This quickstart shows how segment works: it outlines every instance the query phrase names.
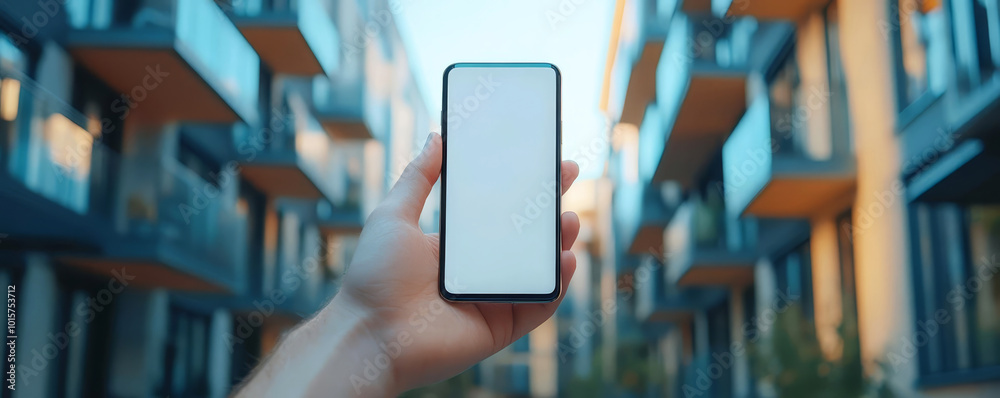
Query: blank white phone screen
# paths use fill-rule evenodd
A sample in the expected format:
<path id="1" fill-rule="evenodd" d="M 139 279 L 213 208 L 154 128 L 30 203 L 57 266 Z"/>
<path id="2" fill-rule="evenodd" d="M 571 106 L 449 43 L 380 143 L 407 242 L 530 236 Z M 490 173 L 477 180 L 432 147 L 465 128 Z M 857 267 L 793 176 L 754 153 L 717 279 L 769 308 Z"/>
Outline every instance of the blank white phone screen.
<path id="1" fill-rule="evenodd" d="M 556 289 L 556 228 L 558 192 L 557 171 L 557 79 L 555 69 L 547 64 L 527 67 L 485 66 L 456 67 L 447 74 L 447 144 L 444 237 L 444 285 L 447 292 L 454 294 L 550 294 Z"/>

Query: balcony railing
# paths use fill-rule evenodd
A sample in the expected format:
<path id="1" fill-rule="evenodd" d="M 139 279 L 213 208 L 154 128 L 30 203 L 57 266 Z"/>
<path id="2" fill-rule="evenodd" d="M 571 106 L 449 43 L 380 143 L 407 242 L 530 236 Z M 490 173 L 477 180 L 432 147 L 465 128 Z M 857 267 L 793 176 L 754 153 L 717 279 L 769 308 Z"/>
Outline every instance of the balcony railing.
<path id="1" fill-rule="evenodd" d="M 359 235 L 363 227 L 364 221 L 362 210 L 360 182 L 352 181 L 348 193 L 347 199 L 336 205 L 326 201 L 320 201 L 317 205 L 316 213 L 318 226 L 323 233 L 334 235 Z"/>
<path id="2" fill-rule="evenodd" d="M 774 107 L 767 94 L 761 94 L 754 100 L 723 148 L 724 182 L 727 211 L 733 216 L 740 216 L 746 213 L 766 217 L 787 218 L 808 217 L 827 202 L 849 192 L 855 185 L 855 168 L 852 155 L 833 149 L 825 155 L 816 153 L 803 143 L 807 140 L 831 141 L 831 137 L 806 136 L 817 132 L 812 130 L 794 127 L 794 109 L 788 106 Z"/>
<path id="3" fill-rule="evenodd" d="M 338 30 L 329 12 L 320 0 L 244 0 L 233 2 L 232 9 L 238 26 L 264 60 L 277 72 L 304 75 L 324 73 L 331 76 L 338 67 L 340 42 Z"/>
<path id="4" fill-rule="evenodd" d="M 795 20 L 800 18 L 812 11 L 818 10 L 830 3 L 826 0 L 711 0 L 711 8 L 714 13 L 719 16 L 752 16 L 761 19 L 778 19 Z"/>
<path id="5" fill-rule="evenodd" d="M 755 219 L 734 217 L 726 212 L 722 200 L 703 201 L 696 196 L 692 197 L 678 208 L 665 233 L 665 256 L 668 260 L 667 269 L 667 281 L 679 285 L 744 285 L 752 281 L 753 269 L 756 258 L 756 245 L 757 227 Z"/>
<path id="6" fill-rule="evenodd" d="M 336 139 L 365 139 L 376 138 L 376 132 L 381 132 L 377 125 L 378 109 L 375 99 L 368 95 L 364 77 L 348 81 L 344 79 L 335 83 L 325 76 L 317 76 L 313 81 L 312 92 L 313 106 L 317 118 L 330 136 Z"/>
<path id="7" fill-rule="evenodd" d="M 612 71 L 608 89 L 609 97 L 608 109 L 619 116 L 619 122 L 641 125 L 647 104 L 655 98 L 656 70 L 671 21 L 678 9 L 678 5 L 683 0 L 634 0 L 626 2 Z"/>
<path id="8" fill-rule="evenodd" d="M 67 4 L 70 22 L 75 29 L 68 35 L 70 51 L 85 65 L 119 92 L 131 94 L 136 87 L 161 79 L 163 84 L 154 88 L 144 87 L 149 94 L 138 111 L 155 108 L 157 112 L 188 120 L 209 121 L 232 121 L 231 114 L 251 123 L 256 122 L 259 74 L 259 58 L 240 32 L 220 8 L 211 0 L 191 0 L 161 1 L 153 0 L 123 1 L 78 0 Z M 156 75 L 152 81 L 144 76 L 156 73 L 157 68 L 167 75 Z M 220 98 L 224 104 L 213 101 Z"/>
<path id="9" fill-rule="evenodd" d="M 661 127 L 651 133 L 664 135 L 658 141 L 664 143 L 652 162 L 654 170 L 653 181 L 671 180 L 679 182 L 683 188 L 690 189 L 698 173 L 722 144 L 745 110 L 746 83 L 751 67 L 749 50 L 752 46 L 750 41 L 759 27 L 755 21 L 748 19 L 728 20 L 681 16 L 675 18 L 657 69 L 657 106 Z"/>
<path id="10" fill-rule="evenodd" d="M 12 136 L 3 145 L 9 147 L 5 157 L 10 174 L 32 191 L 79 214 L 86 214 L 89 207 L 92 152 L 101 145 L 87 129 L 86 117 L 29 78 L 13 71 L 0 71 L 0 93 L 3 121 L 13 127 L 6 132 Z"/>
<path id="11" fill-rule="evenodd" d="M 120 212 L 126 236 L 131 239 L 140 256 L 221 285 L 239 286 L 244 279 L 246 248 L 246 210 L 237 206 L 235 190 L 209 182 L 174 159 L 168 158 L 158 161 L 134 156 L 124 158 L 125 176 L 121 190 L 122 201 L 125 205 L 124 212 Z"/>
<path id="12" fill-rule="evenodd" d="M 665 280 L 665 271 L 664 266 L 654 259 L 648 257 L 634 272 L 635 293 L 636 297 L 635 306 L 635 316 L 643 324 L 660 324 L 680 321 L 690 318 L 695 312 L 717 303 L 726 297 L 727 291 L 721 288 L 689 288 L 679 287 Z"/>
<path id="13" fill-rule="evenodd" d="M 663 240 L 662 235 L 663 229 L 668 223 L 674 209 L 665 200 L 663 191 L 671 189 L 658 183 L 654 185 L 638 183 L 621 182 L 616 187 L 614 194 L 613 208 L 617 239 L 627 249 L 627 253 L 638 254 L 658 253 L 662 251 Z"/>

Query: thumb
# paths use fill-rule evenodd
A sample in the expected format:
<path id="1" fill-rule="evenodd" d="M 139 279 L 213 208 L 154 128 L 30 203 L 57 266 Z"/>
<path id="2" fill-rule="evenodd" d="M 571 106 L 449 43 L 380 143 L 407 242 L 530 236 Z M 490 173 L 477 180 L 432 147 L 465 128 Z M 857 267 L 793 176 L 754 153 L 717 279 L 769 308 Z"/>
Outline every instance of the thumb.
<path id="1" fill-rule="evenodd" d="M 440 174 L 442 161 L 442 137 L 435 133 L 430 133 L 422 151 L 404 170 L 400 177 L 386 197 L 384 204 L 391 213 L 409 222 L 416 224 L 425 202 Z"/>

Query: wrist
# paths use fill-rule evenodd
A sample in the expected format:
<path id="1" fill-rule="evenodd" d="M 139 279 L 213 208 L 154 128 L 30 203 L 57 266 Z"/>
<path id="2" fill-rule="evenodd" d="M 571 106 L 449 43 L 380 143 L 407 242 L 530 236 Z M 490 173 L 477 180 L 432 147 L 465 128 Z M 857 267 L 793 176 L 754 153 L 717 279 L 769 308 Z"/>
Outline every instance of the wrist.
<path id="1" fill-rule="evenodd" d="M 312 328 L 314 333 L 324 336 L 335 336 L 336 342 L 322 374 L 337 375 L 337 380 L 329 380 L 338 386 L 334 389 L 348 393 L 348 396 L 395 396 L 400 392 L 395 372 L 394 360 L 397 353 L 387 352 L 382 336 L 389 333 L 370 309 L 348 294 L 341 292 L 303 328 Z M 318 391 L 331 391 L 331 388 L 323 388 Z"/>

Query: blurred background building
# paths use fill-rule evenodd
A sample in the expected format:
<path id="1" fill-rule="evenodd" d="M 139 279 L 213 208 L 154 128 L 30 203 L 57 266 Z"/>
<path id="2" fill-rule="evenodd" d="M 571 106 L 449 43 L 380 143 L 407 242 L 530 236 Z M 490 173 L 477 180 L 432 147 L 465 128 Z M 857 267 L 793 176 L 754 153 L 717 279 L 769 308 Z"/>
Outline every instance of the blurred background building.
<path id="1" fill-rule="evenodd" d="M 621 394 L 629 377 L 645 378 L 629 393 L 639 396 L 915 396 L 982 397 L 1000 395 L 1000 258 L 1000 167 L 996 134 L 1000 51 L 1000 16 L 995 3 L 972 0 L 786 0 L 616 1 L 602 105 L 616 125 L 608 174 L 614 185 L 615 270 L 619 307 L 627 309 L 617 325 L 610 394 Z"/>
<path id="2" fill-rule="evenodd" d="M 454 379 L 405 394 L 409 396 L 775 397 L 854 396 L 1000 397 L 1000 143 L 995 132 L 1000 125 L 1000 6 L 983 0 L 618 0 L 591 4 L 607 8 L 608 41 L 588 44 L 606 49 L 602 81 L 567 80 L 567 84 L 598 86 L 605 126 L 591 147 L 609 149 L 563 155 L 603 171 L 596 177 L 577 182 L 562 203 L 582 216 L 577 272 L 557 315 L 516 343 Z M 18 286 L 18 391 L 0 390 L 0 397 L 167 396 L 224 397 L 298 320 L 308 316 L 332 296 L 351 257 L 363 221 L 438 123 L 412 65 L 415 47 L 395 24 L 400 2 L 388 0 L 45 0 L 1 3 L 0 20 L 0 280 Z M 439 212 L 433 193 L 420 220 L 425 231 L 436 231 Z M 580 6 L 582 0 L 551 1 L 566 19 Z"/>
<path id="3" fill-rule="evenodd" d="M 222 0 L 2 2 L 0 45 L 0 280 L 18 286 L 18 389 L 0 394 L 14 397 L 152 396 L 225 396 L 275 344 L 282 333 L 331 298 L 354 249 L 363 221 L 426 137 L 432 124 L 386 1 L 266 0 L 226 1 Z M 424 219 L 426 228 L 436 229 L 436 206 L 431 199 Z"/>

